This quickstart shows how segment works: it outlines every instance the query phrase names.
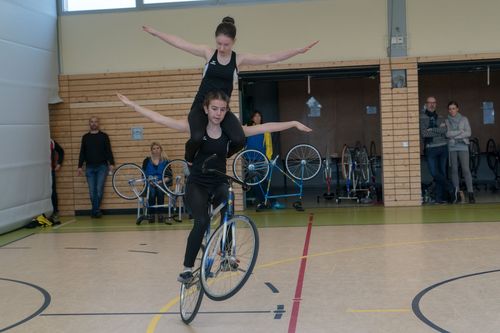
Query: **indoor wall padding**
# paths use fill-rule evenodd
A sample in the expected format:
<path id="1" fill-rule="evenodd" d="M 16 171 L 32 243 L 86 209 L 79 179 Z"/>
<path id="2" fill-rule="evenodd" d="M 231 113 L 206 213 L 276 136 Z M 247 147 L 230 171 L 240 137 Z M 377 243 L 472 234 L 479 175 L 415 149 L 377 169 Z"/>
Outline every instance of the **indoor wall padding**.
<path id="1" fill-rule="evenodd" d="M 2 65 L 0 75 L 0 186 L 2 193 L 0 203 L 0 234 L 22 226 L 35 216 L 51 210 L 51 174 L 50 165 L 48 100 L 51 93 L 57 90 L 56 46 L 57 34 L 57 23 L 56 2 L 51 0 L 12 1 L 0 0 L 0 61 Z"/>

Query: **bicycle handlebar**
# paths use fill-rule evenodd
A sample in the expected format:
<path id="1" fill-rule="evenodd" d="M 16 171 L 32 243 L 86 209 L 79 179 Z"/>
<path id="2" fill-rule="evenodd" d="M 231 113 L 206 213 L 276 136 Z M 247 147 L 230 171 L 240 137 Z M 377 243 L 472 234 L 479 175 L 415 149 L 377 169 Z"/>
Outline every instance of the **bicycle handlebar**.
<path id="1" fill-rule="evenodd" d="M 202 173 L 206 174 L 207 173 L 214 173 L 222 176 L 228 179 L 241 185 L 243 189 L 245 192 L 249 190 L 250 190 L 251 186 L 241 181 L 236 178 L 226 174 L 216 169 L 209 168 L 208 169 L 206 164 L 210 161 L 218 158 L 217 154 L 213 154 L 206 159 L 205 160 L 202 165 Z"/>

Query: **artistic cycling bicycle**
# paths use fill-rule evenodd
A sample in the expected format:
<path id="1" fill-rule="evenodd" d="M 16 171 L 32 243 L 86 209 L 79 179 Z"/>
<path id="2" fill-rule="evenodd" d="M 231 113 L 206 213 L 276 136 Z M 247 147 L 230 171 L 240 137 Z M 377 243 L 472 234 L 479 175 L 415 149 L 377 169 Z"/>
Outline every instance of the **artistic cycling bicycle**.
<path id="1" fill-rule="evenodd" d="M 217 170 L 207 168 L 207 162 L 218 157 L 212 154 L 203 164 L 202 169 L 204 173 L 215 173 L 226 177 L 229 183 L 229 187 L 227 200 L 211 210 L 209 227 L 206 232 L 204 242 L 198 254 L 193 272 L 193 277 L 189 282 L 181 284 L 180 295 L 180 315 L 184 323 L 189 324 L 195 317 L 198 312 L 204 294 L 212 300 L 221 301 L 229 298 L 236 294 L 243 286 L 251 275 L 257 259 L 259 246 L 259 240 L 257 228 L 252 220 L 246 216 L 234 214 L 234 199 L 233 182 L 241 185 L 247 190 L 249 185 Z M 210 225 L 220 218 L 220 224 L 211 235 Z M 220 211 L 226 206 L 225 216 L 220 217 Z"/>
<path id="2" fill-rule="evenodd" d="M 342 153 L 341 166 L 342 175 L 345 180 L 346 188 L 346 196 L 341 196 L 337 197 L 336 202 L 340 204 L 342 200 L 356 200 L 357 203 L 360 203 L 361 197 L 360 192 L 365 192 L 363 199 L 369 198 L 371 194 L 371 189 L 368 183 L 372 180 L 370 173 L 371 172 L 370 161 L 366 147 L 359 145 L 353 148 L 344 145 Z"/>
<path id="3" fill-rule="evenodd" d="M 277 165 L 279 155 L 269 161 L 265 155 L 258 150 L 248 149 L 241 152 L 237 155 L 233 163 L 233 170 L 236 178 L 240 181 L 252 186 L 257 185 L 264 194 L 265 201 L 264 204 L 267 205 L 269 199 L 289 197 L 299 197 L 299 200 L 293 203 L 293 207 L 297 210 L 302 211 L 303 181 L 311 179 L 317 175 L 321 169 L 322 163 L 321 155 L 316 148 L 308 144 L 299 144 L 292 147 L 285 156 L 285 164 L 286 172 Z M 289 179 L 297 188 L 296 192 L 286 194 L 270 195 L 270 189 L 273 173 L 275 169 Z M 267 178 L 266 190 L 262 188 L 261 183 Z"/>
<path id="4" fill-rule="evenodd" d="M 112 186 L 117 195 L 126 200 L 138 200 L 137 217 L 136 224 L 140 224 L 144 218 L 148 215 L 148 211 L 153 208 L 168 208 L 168 218 L 172 217 L 171 212 L 172 204 L 156 205 L 149 205 L 148 199 L 150 190 L 154 189 L 162 192 L 169 197 L 169 202 L 175 204 L 179 201 L 177 207 L 178 217 L 173 220 L 180 221 L 183 208 L 182 205 L 182 197 L 184 194 L 187 177 L 189 173 L 187 163 L 183 160 L 176 159 L 169 162 L 163 170 L 161 180 L 153 176 L 147 177 L 142 169 L 137 165 L 133 163 L 125 163 L 118 167 L 114 172 L 112 178 Z"/>

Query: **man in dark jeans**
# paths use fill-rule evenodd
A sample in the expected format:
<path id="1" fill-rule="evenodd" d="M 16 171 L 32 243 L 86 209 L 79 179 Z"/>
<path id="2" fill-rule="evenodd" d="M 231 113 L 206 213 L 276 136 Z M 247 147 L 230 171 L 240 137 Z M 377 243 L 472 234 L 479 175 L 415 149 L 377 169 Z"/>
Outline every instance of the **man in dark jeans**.
<path id="1" fill-rule="evenodd" d="M 420 116 L 420 131 L 424 146 L 424 152 L 429 170 L 435 182 L 435 199 L 436 203 L 447 203 L 447 195 L 451 187 L 450 183 L 447 178 L 446 167 L 447 169 L 448 149 L 447 144 L 445 119 L 436 113 L 437 102 L 435 97 L 429 96 L 426 100 L 424 111 Z"/>
<path id="2" fill-rule="evenodd" d="M 91 217 L 99 219 L 102 215 L 100 208 L 106 176 L 114 170 L 114 161 L 109 138 L 107 134 L 99 130 L 99 121 L 97 117 L 93 117 L 89 119 L 90 131 L 83 136 L 82 139 L 77 173 L 80 177 L 83 173 L 82 167 L 86 162 L 86 175 L 92 207 L 91 213 Z"/>

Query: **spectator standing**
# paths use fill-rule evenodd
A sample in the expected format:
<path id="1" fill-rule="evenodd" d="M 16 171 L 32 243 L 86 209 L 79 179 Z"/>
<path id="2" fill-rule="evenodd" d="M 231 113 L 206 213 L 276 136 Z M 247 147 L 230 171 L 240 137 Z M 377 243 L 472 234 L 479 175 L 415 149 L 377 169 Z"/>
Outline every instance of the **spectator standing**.
<path id="1" fill-rule="evenodd" d="M 86 168 L 85 173 L 89 189 L 89 193 L 92 206 L 91 213 L 91 218 L 100 218 L 102 214 L 100 207 L 103 196 L 104 185 L 107 175 L 112 173 L 114 166 L 114 160 L 110 142 L 108 135 L 99 129 L 99 120 L 96 116 L 89 119 L 89 132 L 83 135 L 81 145 L 77 173 L 79 176 L 83 175 L 83 165 L 85 162 Z"/>
<path id="2" fill-rule="evenodd" d="M 469 122 L 466 117 L 459 113 L 459 108 L 458 103 L 454 101 L 450 101 L 448 104 L 448 117 L 446 121 L 447 130 L 446 135 L 448 139 L 448 145 L 450 156 L 450 160 L 452 175 L 452 180 L 454 188 L 454 202 L 457 203 L 461 201 L 461 197 L 459 194 L 459 182 L 458 163 L 460 162 L 462 173 L 464 177 L 468 194 L 469 203 L 475 203 L 475 200 L 473 191 L 472 178 L 469 166 L 469 139 L 471 135 L 471 130 Z"/>
<path id="3" fill-rule="evenodd" d="M 448 141 L 446 135 L 447 130 L 444 117 L 439 116 L 437 112 L 437 102 L 435 97 L 429 96 L 426 100 L 424 111 L 420 116 L 420 131 L 424 146 L 424 155 L 431 175 L 435 183 L 435 197 L 434 199 L 436 203 L 445 203 L 447 200 L 447 195 L 451 190 L 451 185 L 447 178 L 448 145 Z"/>

